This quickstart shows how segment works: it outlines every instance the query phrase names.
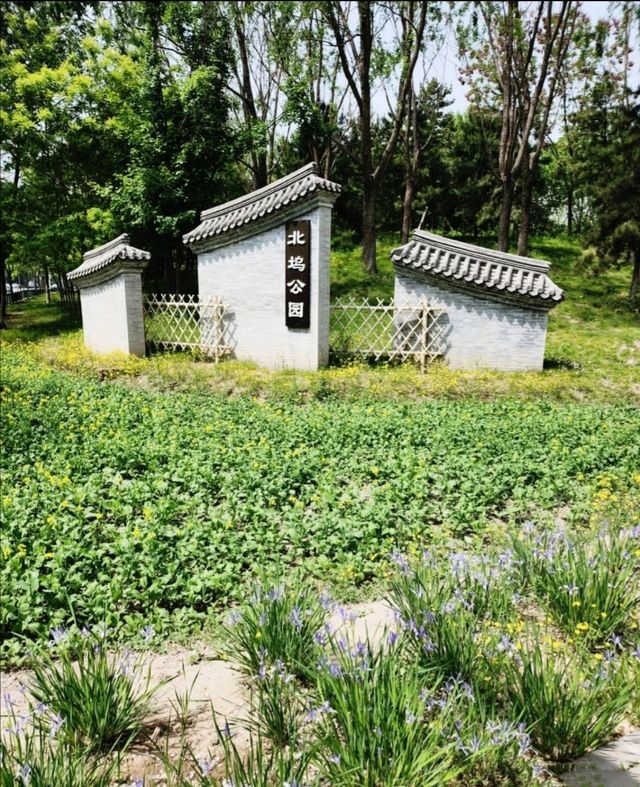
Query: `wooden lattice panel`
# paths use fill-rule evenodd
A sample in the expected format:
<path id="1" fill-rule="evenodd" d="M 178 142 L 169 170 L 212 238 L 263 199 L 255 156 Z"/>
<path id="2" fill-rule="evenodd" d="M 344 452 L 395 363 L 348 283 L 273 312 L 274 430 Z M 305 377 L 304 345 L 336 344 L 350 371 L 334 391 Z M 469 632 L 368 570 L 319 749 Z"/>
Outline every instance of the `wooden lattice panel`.
<path id="1" fill-rule="evenodd" d="M 227 310 L 223 302 L 216 295 L 202 302 L 197 295 L 151 294 L 145 297 L 145 328 L 146 340 L 151 348 L 163 350 L 168 349 L 178 350 L 197 349 L 217 359 L 230 352 L 229 323 L 225 318 Z"/>
<path id="2" fill-rule="evenodd" d="M 445 309 L 430 306 L 425 300 L 412 304 L 401 305 L 379 299 L 372 301 L 367 299 L 341 298 L 332 303 L 330 341 L 332 351 L 339 355 L 358 354 L 378 360 L 383 358 L 404 360 L 409 359 L 419 361 L 423 370 L 430 360 L 444 353 L 444 324 L 441 318 Z"/>

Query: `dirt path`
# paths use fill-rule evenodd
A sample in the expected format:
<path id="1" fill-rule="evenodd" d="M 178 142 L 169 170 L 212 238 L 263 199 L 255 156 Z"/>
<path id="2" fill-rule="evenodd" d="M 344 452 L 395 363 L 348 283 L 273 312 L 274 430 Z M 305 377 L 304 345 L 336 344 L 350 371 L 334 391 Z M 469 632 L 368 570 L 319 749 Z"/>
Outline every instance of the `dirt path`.
<path id="1" fill-rule="evenodd" d="M 193 649 L 177 648 L 161 654 L 151 653 L 144 655 L 144 665 L 150 669 L 152 686 L 165 681 L 155 696 L 154 707 L 148 726 L 151 742 L 145 742 L 133 748 L 126 757 L 123 770 L 125 781 L 146 778 L 153 784 L 160 785 L 164 783 L 161 759 L 154 746 L 166 751 L 172 759 L 177 759 L 182 746 L 187 745 L 198 761 L 220 760 L 221 754 L 212 714 L 213 708 L 221 725 L 227 720 L 236 745 L 242 750 L 248 741 L 248 731 L 241 720 L 246 719 L 250 708 L 248 687 L 241 673 L 232 663 L 216 659 L 201 658 L 199 643 L 194 643 Z M 635 730 L 577 761 L 571 772 L 563 776 L 560 782 L 553 780 L 550 784 L 564 784 L 576 787 L 640 787 L 640 731 Z M 379 601 L 347 607 L 333 616 L 332 623 L 336 629 L 348 630 L 354 641 L 370 638 L 372 642 L 380 641 L 386 627 L 393 627 L 393 616 L 387 604 Z M 31 677 L 28 670 L 0 674 L 1 696 L 10 695 L 17 715 L 28 711 L 28 695 L 24 689 Z M 181 730 L 179 697 L 189 696 L 187 724 Z M 6 734 L 6 719 L 2 718 L 2 735 Z M 5 705 L 3 700 L 2 713 L 4 718 Z"/>
<path id="2" fill-rule="evenodd" d="M 198 760 L 216 760 L 221 754 L 212 714 L 213 708 L 221 725 L 228 719 L 235 743 L 241 750 L 246 744 L 249 735 L 241 720 L 247 717 L 249 709 L 249 695 L 246 683 L 237 668 L 229 662 L 204 658 L 193 664 L 194 654 L 201 655 L 194 642 L 194 649 L 177 648 L 161 654 L 149 653 L 144 656 L 143 671 L 151 670 L 151 687 L 166 680 L 154 697 L 154 711 L 150 718 L 148 729 L 152 741 L 134 747 L 126 757 L 125 768 L 128 778 L 133 779 L 145 777 L 161 785 L 162 767 L 160 757 L 154 750 L 154 745 L 167 750 L 171 757 L 177 758 L 181 748 L 186 744 Z M 391 626 L 393 622 L 390 608 L 382 601 L 351 606 L 333 616 L 332 622 L 336 628 L 348 628 L 354 640 L 363 639 L 368 635 L 373 642 L 380 639 L 386 625 Z M 10 695 L 16 715 L 24 714 L 28 710 L 29 698 L 24 688 L 29 683 L 30 674 L 27 670 L 0 674 L 1 696 Z M 184 730 L 181 729 L 178 697 L 189 697 L 189 714 Z M 5 703 L 2 702 L 2 735 L 6 734 Z"/>

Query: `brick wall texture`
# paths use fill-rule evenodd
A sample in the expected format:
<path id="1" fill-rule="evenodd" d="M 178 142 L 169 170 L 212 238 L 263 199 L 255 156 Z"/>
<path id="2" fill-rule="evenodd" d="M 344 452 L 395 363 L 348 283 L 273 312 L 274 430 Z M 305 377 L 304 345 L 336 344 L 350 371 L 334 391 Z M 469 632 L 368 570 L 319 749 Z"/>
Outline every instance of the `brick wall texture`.
<path id="1" fill-rule="evenodd" d="M 272 368 L 294 368 L 311 371 L 328 363 L 329 323 L 329 264 L 331 229 L 331 206 L 322 205 L 296 216 L 295 220 L 311 220 L 311 299 L 310 328 L 305 330 L 290 330 L 285 325 L 285 222 L 252 236 L 198 255 L 199 296 L 203 300 L 213 295 L 219 296 L 229 309 L 230 332 L 234 357 Z"/>
<path id="2" fill-rule="evenodd" d="M 105 353 L 116 351 L 143 356 L 145 352 L 144 321 L 141 276 L 139 272 L 123 272 L 108 281 L 82 288 L 80 294 L 85 345 L 94 352 Z"/>
<path id="3" fill-rule="evenodd" d="M 547 324 L 547 312 L 522 307 L 481 297 L 474 294 L 447 288 L 422 277 L 409 276 L 396 270 L 395 281 L 395 301 L 400 305 L 417 303 L 424 297 L 431 305 L 444 307 L 447 313 L 440 319 L 446 324 L 445 349 L 445 358 L 452 369 L 475 369 L 484 368 L 507 371 L 541 370 L 543 366 Z"/>

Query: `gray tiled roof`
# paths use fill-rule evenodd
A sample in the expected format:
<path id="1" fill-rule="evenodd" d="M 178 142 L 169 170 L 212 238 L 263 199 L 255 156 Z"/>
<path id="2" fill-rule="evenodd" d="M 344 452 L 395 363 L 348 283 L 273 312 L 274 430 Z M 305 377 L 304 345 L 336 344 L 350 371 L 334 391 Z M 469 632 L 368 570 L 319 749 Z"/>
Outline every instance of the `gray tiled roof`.
<path id="1" fill-rule="evenodd" d="M 315 163 L 311 163 L 264 187 L 239 198 L 202 212 L 200 225 L 182 237 L 185 244 L 195 244 L 207 238 L 225 233 L 267 216 L 318 191 L 324 191 L 338 195 L 342 188 L 337 184 L 318 176 Z"/>
<path id="2" fill-rule="evenodd" d="M 117 260 L 146 261 L 150 259 L 150 253 L 133 247 L 129 244 L 129 237 L 127 233 L 121 235 L 101 246 L 87 252 L 83 256 L 83 261 L 81 265 L 67 274 L 67 278 L 72 280 L 81 278 L 94 273 L 105 268 Z"/>
<path id="3" fill-rule="evenodd" d="M 391 258 L 397 266 L 446 281 L 452 286 L 485 293 L 508 300 L 518 300 L 540 308 L 551 308 L 564 299 L 563 290 L 552 281 L 548 274 L 550 266 L 547 262 L 496 251 L 450 239 L 417 229 L 408 243 L 391 251 Z"/>

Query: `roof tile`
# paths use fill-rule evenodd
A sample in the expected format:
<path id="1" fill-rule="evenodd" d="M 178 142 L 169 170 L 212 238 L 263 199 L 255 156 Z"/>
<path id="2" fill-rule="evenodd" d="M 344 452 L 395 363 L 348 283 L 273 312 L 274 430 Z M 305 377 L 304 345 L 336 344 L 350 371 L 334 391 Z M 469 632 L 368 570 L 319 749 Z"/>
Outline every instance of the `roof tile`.
<path id="1" fill-rule="evenodd" d="M 117 260 L 146 261 L 150 259 L 150 253 L 131 246 L 129 240 L 129 236 L 125 233 L 101 246 L 87 252 L 83 256 L 83 261 L 81 265 L 67 274 L 67 279 L 76 280 L 104 269 Z"/>
<path id="2" fill-rule="evenodd" d="M 317 191 L 323 191 L 336 194 L 340 194 L 341 188 L 338 184 L 318 176 L 315 163 L 311 163 L 267 186 L 239 198 L 202 212 L 200 224 L 193 230 L 183 236 L 184 244 L 191 245 L 210 237 L 223 234 L 257 220 L 307 196 Z"/>
<path id="3" fill-rule="evenodd" d="M 392 251 L 391 258 L 397 266 L 419 271 L 428 275 L 450 282 L 454 285 L 494 294 L 499 297 L 524 301 L 533 306 L 551 308 L 564 299 L 564 292 L 551 279 L 548 274 L 550 266 L 547 262 L 496 251 L 450 239 L 417 229 L 408 243 Z"/>

